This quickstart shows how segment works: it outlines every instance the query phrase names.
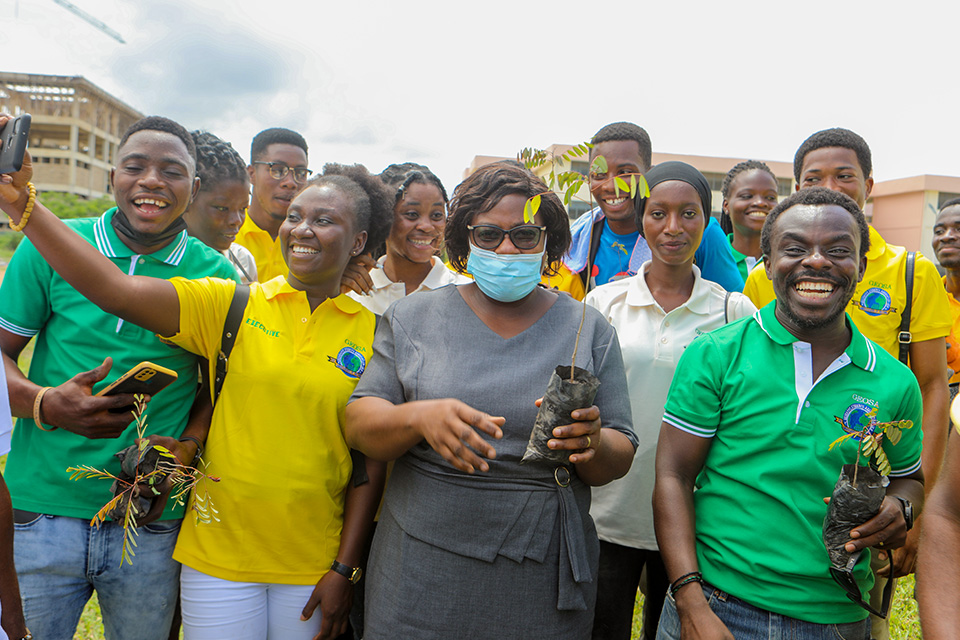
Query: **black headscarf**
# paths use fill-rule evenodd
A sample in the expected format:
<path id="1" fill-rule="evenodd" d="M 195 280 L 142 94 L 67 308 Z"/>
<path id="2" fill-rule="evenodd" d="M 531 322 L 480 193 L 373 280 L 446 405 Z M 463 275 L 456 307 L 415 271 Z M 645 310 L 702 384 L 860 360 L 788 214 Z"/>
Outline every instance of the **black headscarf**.
<path id="1" fill-rule="evenodd" d="M 650 169 L 644 176 L 651 191 L 657 185 L 666 181 L 677 180 L 685 182 L 694 187 L 699 194 L 704 215 L 706 219 L 705 223 L 709 223 L 712 207 L 712 192 L 706 179 L 701 172 L 689 164 L 677 161 L 668 161 L 659 164 Z M 638 229 L 643 236 L 642 223 L 642 217 L 648 198 L 636 197 L 635 215 Z"/>

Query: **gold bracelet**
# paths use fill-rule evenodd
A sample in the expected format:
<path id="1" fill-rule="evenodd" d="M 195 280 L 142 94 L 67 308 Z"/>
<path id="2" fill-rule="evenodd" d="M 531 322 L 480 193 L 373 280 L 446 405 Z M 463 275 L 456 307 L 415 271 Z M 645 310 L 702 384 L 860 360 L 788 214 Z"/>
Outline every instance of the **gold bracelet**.
<path id="1" fill-rule="evenodd" d="M 14 224 L 11 219 L 10 226 L 12 230 L 20 232 L 24 229 L 34 208 L 36 197 L 36 189 L 34 184 L 31 182 L 27 184 L 30 194 L 25 208 L 19 223 Z"/>
<path id="2" fill-rule="evenodd" d="M 43 426 L 40 413 L 42 400 L 46 392 L 53 388 L 48 386 L 40 389 L 34 401 L 33 412 L 34 420 L 37 427 L 44 431 L 52 431 L 58 428 L 55 426 L 48 428 Z"/>

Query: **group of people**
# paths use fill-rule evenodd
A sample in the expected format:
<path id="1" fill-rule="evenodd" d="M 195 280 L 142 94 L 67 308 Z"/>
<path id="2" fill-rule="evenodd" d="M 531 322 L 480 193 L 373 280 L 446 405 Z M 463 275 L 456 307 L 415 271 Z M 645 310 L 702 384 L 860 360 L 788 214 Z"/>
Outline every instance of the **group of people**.
<path id="1" fill-rule="evenodd" d="M 934 230 L 934 250 L 948 274 L 941 282 L 932 261 L 884 242 L 862 214 L 873 183 L 869 146 L 855 133 L 837 128 L 810 135 L 794 157 L 797 192 L 778 203 L 777 178 L 761 161 L 740 162 L 723 181 L 721 220 L 713 219 L 711 186 L 697 169 L 680 161 L 652 165 L 650 137 L 633 123 L 611 123 L 594 134 L 589 158 L 604 157 L 607 171 L 587 177 L 596 208 L 571 223 L 558 197 L 518 162 L 481 166 L 449 195 L 440 180 L 425 166 L 402 162 L 374 175 L 361 165 L 327 164 L 313 176 L 304 137 L 289 129 L 270 128 L 255 136 L 247 164 L 228 142 L 155 115 L 137 122 L 122 138 L 110 179 L 117 206 L 97 218 L 63 223 L 33 188 L 29 153 L 20 172 L 0 176 L 0 207 L 25 235 L 0 284 L 0 348 L 15 427 L 0 497 L 0 533 L 0 625 L 10 638 L 72 639 L 83 605 L 97 591 L 107 638 L 149 639 L 184 638 L 630 638 L 637 590 L 644 591 L 643 638 L 883 638 L 885 623 L 868 617 L 888 580 L 912 572 L 920 549 L 919 599 L 928 637 L 950 637 L 956 616 L 944 595 L 960 591 L 944 560 L 960 561 L 960 445 L 952 438 L 945 478 L 933 493 L 920 546 L 920 513 L 939 473 L 948 437 L 948 366 L 960 372 L 960 349 L 950 336 L 960 285 L 960 202 L 946 202 Z M 121 565 L 122 526 L 89 522 L 113 494 L 106 484 L 72 481 L 64 469 L 81 464 L 116 470 L 113 454 L 133 441 L 129 395 L 96 396 L 105 383 L 144 360 L 177 371 L 178 380 L 149 400 L 149 442 L 221 479 L 207 489 L 219 518 L 200 524 L 162 491 L 140 525 L 133 564 Z M 847 589 L 833 580 L 820 530 L 840 467 L 858 460 L 858 438 L 832 443 L 863 425 L 909 420 L 917 426 L 882 444 L 892 467 L 880 511 L 851 530 L 846 551 L 863 553 Z M 553 370 L 574 364 L 600 381 L 594 399 L 572 409 L 545 436 L 553 455 L 522 462 Z M 644 175 L 648 189 L 631 198 L 616 181 Z M 37 337 L 29 374 L 18 369 L 19 353 Z"/>

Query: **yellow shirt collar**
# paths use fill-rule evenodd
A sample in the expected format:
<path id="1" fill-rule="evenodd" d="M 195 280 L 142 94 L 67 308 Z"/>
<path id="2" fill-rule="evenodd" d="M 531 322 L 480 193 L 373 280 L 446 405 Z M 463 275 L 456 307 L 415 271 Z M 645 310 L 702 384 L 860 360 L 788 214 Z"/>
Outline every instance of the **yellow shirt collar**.
<path id="1" fill-rule="evenodd" d="M 267 300 L 270 300 L 282 294 L 299 294 L 305 297 L 305 293 L 292 287 L 284 276 L 279 276 L 260 285 Z M 354 314 L 365 308 L 360 303 L 344 294 L 342 294 L 330 299 L 341 312 L 349 314 Z"/>

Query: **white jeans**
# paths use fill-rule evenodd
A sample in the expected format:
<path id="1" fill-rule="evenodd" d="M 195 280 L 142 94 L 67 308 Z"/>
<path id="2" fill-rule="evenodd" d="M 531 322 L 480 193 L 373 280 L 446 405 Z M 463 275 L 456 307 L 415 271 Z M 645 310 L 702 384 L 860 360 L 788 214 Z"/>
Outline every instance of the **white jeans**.
<path id="1" fill-rule="evenodd" d="M 311 619 L 305 622 L 300 620 L 302 610 L 311 596 L 314 586 L 240 582 L 219 579 L 197 571 L 184 565 L 181 572 L 181 593 L 184 640 L 311 640 L 320 631 L 321 615 L 318 606 Z"/>

